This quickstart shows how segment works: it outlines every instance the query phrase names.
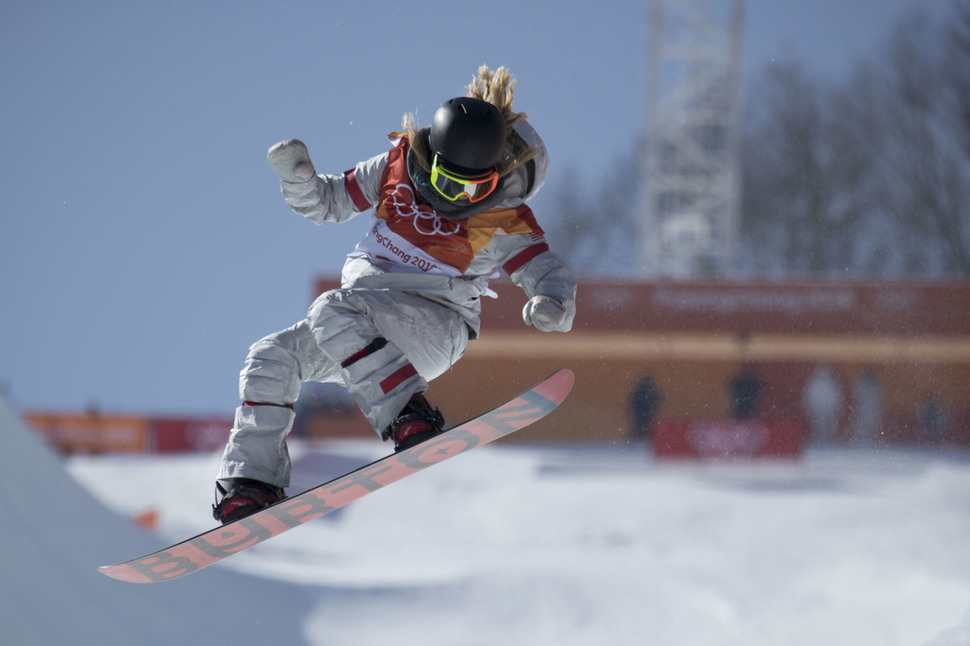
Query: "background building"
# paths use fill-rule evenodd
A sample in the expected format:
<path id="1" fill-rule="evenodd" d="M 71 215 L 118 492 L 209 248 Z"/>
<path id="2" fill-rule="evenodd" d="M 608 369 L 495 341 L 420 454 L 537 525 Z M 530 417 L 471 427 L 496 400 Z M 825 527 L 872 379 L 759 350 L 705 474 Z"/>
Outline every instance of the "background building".
<path id="1" fill-rule="evenodd" d="M 526 298 L 519 288 L 507 281 L 493 281 L 498 300 L 484 299 L 482 333 L 455 368 L 431 383 L 430 397 L 453 423 L 499 404 L 505 393 L 512 396 L 558 368 L 568 367 L 577 374 L 576 386 L 559 413 L 515 435 L 510 441 L 624 442 L 634 436 L 631 399 L 636 383 L 645 375 L 652 377 L 659 394 L 657 420 L 726 420 L 734 417 L 731 383 L 745 368 L 757 376 L 761 384 L 753 412 L 756 418 L 799 423 L 809 441 L 850 443 L 861 424 L 861 408 L 871 412 L 873 404 L 856 401 L 864 375 L 875 379 L 877 425 L 874 437 L 858 438 L 870 442 L 970 444 L 970 284 L 963 282 L 598 282 L 584 281 L 579 285 L 576 327 L 568 334 L 538 332 L 522 323 L 520 312 Z M 821 367 L 829 369 L 842 401 L 831 436 L 812 438 L 806 392 Z M 337 286 L 337 279 L 320 279 L 318 292 Z"/>

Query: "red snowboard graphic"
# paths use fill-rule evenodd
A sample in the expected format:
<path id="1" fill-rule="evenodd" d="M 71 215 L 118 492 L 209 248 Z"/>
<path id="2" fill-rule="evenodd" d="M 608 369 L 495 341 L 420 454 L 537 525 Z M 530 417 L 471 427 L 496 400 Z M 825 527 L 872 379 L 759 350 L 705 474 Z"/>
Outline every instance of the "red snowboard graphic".
<path id="1" fill-rule="evenodd" d="M 573 386 L 574 374 L 564 369 L 555 373 L 529 390 L 501 406 L 452 428 L 427 441 L 405 450 L 388 456 L 300 494 L 291 497 L 247 517 L 219 527 L 157 552 L 122 563 L 98 568 L 102 573 L 118 580 L 135 583 L 156 583 L 184 576 L 341 507 L 370 493 L 444 460 L 512 433 L 546 416 L 564 400 Z"/>

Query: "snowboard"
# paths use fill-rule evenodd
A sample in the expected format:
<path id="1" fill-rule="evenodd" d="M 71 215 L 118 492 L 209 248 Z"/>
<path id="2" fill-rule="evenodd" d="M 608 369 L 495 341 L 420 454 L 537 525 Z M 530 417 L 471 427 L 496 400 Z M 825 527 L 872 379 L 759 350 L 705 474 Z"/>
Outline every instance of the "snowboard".
<path id="1" fill-rule="evenodd" d="M 117 564 L 99 567 L 99 571 L 109 577 L 132 583 L 154 583 L 172 580 L 195 572 L 223 559 L 337 509 L 364 496 L 447 459 L 510 434 L 542 418 L 554 410 L 568 395 L 574 383 L 574 374 L 564 368 L 501 406 L 449 429 L 417 445 L 387 456 L 304 492 L 290 497 L 246 517 L 218 527 L 157 552 Z"/>

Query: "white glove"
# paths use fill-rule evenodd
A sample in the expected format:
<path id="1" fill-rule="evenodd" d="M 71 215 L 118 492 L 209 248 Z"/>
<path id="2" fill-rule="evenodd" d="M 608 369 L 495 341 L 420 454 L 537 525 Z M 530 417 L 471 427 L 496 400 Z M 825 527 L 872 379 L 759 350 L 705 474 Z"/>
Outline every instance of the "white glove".
<path id="1" fill-rule="evenodd" d="M 304 143 L 296 139 L 289 139 L 278 143 L 271 147 L 267 154 L 267 160 L 282 181 L 292 183 L 303 183 L 315 177 L 315 170 L 309 156 L 308 151 Z"/>
<path id="2" fill-rule="evenodd" d="M 541 331 L 547 332 L 556 330 L 564 322 L 566 315 L 565 306 L 557 299 L 543 295 L 536 295 L 526 303 L 522 313 L 524 322 L 528 325 L 532 325 Z"/>

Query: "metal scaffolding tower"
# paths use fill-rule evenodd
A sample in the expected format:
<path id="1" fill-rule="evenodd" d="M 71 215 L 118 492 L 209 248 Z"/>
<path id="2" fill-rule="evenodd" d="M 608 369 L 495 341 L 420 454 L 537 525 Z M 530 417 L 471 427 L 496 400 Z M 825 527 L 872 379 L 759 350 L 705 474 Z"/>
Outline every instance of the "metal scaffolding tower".
<path id="1" fill-rule="evenodd" d="M 646 108 L 647 128 L 642 187 L 644 198 L 639 232 L 640 266 L 643 276 L 680 278 L 724 276 L 732 274 L 738 231 L 740 196 L 740 58 L 743 0 L 651 0 Z"/>

